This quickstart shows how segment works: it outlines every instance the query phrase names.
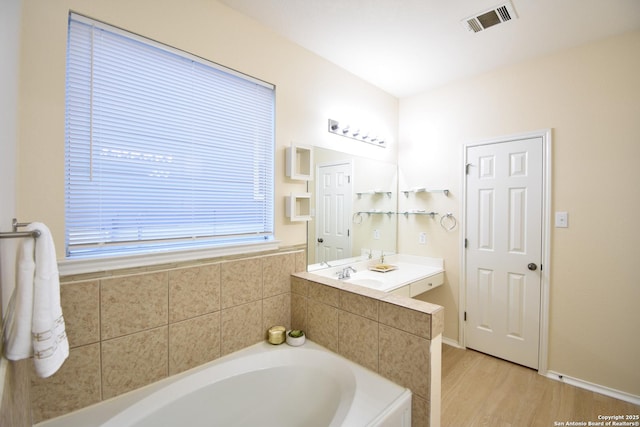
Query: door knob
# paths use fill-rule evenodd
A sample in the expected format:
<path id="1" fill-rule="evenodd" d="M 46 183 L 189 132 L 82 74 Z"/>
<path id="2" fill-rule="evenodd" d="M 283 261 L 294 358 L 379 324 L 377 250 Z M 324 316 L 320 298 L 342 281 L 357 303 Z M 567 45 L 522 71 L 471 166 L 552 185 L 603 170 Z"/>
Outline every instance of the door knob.
<path id="1" fill-rule="evenodd" d="M 534 271 L 537 269 L 537 265 L 534 263 L 529 263 L 527 267 L 528 267 L 529 270 Z"/>
<path id="2" fill-rule="evenodd" d="M 324 239 L 323 241 L 323 238 L 318 238 L 317 241 L 319 243 L 323 243 Z"/>

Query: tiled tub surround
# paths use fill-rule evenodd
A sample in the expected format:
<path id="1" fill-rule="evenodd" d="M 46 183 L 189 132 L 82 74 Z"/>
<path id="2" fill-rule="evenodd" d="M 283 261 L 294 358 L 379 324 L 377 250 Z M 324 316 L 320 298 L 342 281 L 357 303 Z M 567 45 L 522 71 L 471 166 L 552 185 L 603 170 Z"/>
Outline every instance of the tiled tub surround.
<path id="1" fill-rule="evenodd" d="M 412 426 L 440 426 L 440 391 L 442 334 L 444 326 L 444 307 L 359 286 L 309 273 L 297 273 L 292 276 L 291 289 L 291 327 L 305 330 L 308 338 L 347 358 L 368 368 L 412 391 Z"/>
<path id="2" fill-rule="evenodd" d="M 443 308 L 434 305 L 304 273 L 290 274 L 305 269 L 305 251 L 296 249 L 273 254 L 225 260 L 212 260 L 198 264 L 156 267 L 147 271 L 124 271 L 62 278 L 62 303 L 71 347 L 70 356 L 58 373 L 46 380 L 31 375 L 31 398 L 34 423 L 64 414 L 121 394 L 210 361 L 265 339 L 267 329 L 274 324 L 305 329 L 310 339 L 412 390 L 413 394 L 412 419 L 414 426 L 438 426 L 441 335 L 443 327 Z"/>
<path id="3" fill-rule="evenodd" d="M 257 256 L 140 269 L 61 278 L 61 301 L 71 348 L 69 357 L 59 372 L 47 379 L 39 379 L 32 371 L 30 396 L 34 423 L 73 411 L 146 385 L 233 352 L 265 339 L 267 329 L 276 323 L 290 328 L 290 274 L 305 269 L 306 259 L 304 250 L 291 250 Z"/>

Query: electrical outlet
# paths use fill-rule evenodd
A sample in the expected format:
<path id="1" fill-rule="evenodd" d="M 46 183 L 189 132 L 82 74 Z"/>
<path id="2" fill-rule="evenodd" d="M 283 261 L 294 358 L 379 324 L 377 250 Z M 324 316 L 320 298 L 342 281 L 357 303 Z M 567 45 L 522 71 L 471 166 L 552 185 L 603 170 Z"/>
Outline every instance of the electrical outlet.
<path id="1" fill-rule="evenodd" d="M 419 235 L 419 244 L 426 244 L 427 236 L 426 232 L 420 232 Z"/>
<path id="2" fill-rule="evenodd" d="M 378 229 L 374 229 L 374 233 L 373 238 L 377 240 L 380 239 L 380 230 Z"/>
<path id="3" fill-rule="evenodd" d="M 555 215 L 555 227 L 558 228 L 568 228 L 568 213 L 566 212 L 556 212 Z"/>

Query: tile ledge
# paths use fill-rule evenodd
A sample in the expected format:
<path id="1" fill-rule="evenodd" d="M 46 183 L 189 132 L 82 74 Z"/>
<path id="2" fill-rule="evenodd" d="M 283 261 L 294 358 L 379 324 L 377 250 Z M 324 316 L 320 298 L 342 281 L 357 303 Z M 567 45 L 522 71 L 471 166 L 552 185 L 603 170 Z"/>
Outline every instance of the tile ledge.
<path id="1" fill-rule="evenodd" d="M 255 258 L 263 258 L 269 256 L 302 252 L 304 249 L 297 246 L 290 246 L 271 250 L 267 250 L 251 253 L 228 254 L 215 257 L 205 257 L 188 260 L 180 260 L 172 262 L 162 262 L 155 264 L 146 265 L 134 267 L 115 267 L 102 269 L 98 271 L 69 274 L 60 274 L 60 278 L 61 284 L 131 275 L 173 270 L 192 267 L 221 263 L 227 261 L 234 261 Z"/>
<path id="2" fill-rule="evenodd" d="M 428 314 L 434 314 L 444 309 L 444 307 L 415 299 L 388 293 L 345 282 L 335 279 L 327 278 L 306 272 L 300 272 L 298 273 L 293 273 L 292 276 L 338 289 L 355 294 L 371 298 L 416 311 Z"/>

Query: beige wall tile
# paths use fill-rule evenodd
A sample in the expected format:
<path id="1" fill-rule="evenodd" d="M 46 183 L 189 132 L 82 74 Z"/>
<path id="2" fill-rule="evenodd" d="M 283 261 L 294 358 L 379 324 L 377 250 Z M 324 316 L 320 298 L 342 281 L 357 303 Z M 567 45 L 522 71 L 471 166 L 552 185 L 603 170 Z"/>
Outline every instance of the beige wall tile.
<path id="1" fill-rule="evenodd" d="M 340 291 L 340 303 L 339 307 L 343 310 L 369 318 L 369 319 L 377 321 L 379 314 L 379 301 L 375 299 L 345 291 Z"/>
<path id="2" fill-rule="evenodd" d="M 416 311 L 427 313 L 432 313 L 438 311 L 444 307 L 418 299 L 422 294 L 415 297 L 417 298 L 409 298 L 395 294 L 391 294 L 385 293 L 381 299 L 392 304 L 400 307 L 404 307 Z"/>
<path id="3" fill-rule="evenodd" d="M 318 283 L 313 282 L 309 282 L 309 297 L 315 301 L 330 305 L 334 307 L 339 307 L 340 297 L 340 290 L 336 288 Z"/>
<path id="4" fill-rule="evenodd" d="M 31 403 L 34 423 L 61 415 L 101 401 L 100 344 L 95 343 L 84 346 L 72 348 L 67 359 L 59 370 L 51 377 L 43 379 L 36 376 L 31 361 Z"/>
<path id="5" fill-rule="evenodd" d="M 263 301 L 263 338 L 266 339 L 268 329 L 272 326 L 279 325 L 283 326 L 287 329 L 291 329 L 291 293 L 285 293 L 269 298 L 265 298 Z"/>
<path id="6" fill-rule="evenodd" d="M 307 270 L 307 252 L 304 250 L 296 252 L 295 253 L 295 272 L 302 272 Z"/>
<path id="7" fill-rule="evenodd" d="M 102 341 L 102 365 L 103 399 L 107 399 L 167 377 L 168 373 L 168 336 L 167 326 L 149 330 L 109 340 Z"/>
<path id="8" fill-rule="evenodd" d="M 308 296 L 310 282 L 304 279 L 296 277 L 291 277 L 291 292 L 304 296 Z"/>
<path id="9" fill-rule="evenodd" d="M 444 332 L 444 327 L 445 311 L 444 307 L 431 314 L 431 333 L 430 340 L 436 337 Z"/>
<path id="10" fill-rule="evenodd" d="M 256 343 L 264 339 L 266 333 L 263 329 L 262 314 L 262 301 L 255 301 L 249 303 L 222 310 L 221 315 L 221 355 L 225 355 Z"/>
<path id="11" fill-rule="evenodd" d="M 339 353 L 349 359 L 376 372 L 378 371 L 378 344 L 379 340 L 378 331 L 378 323 L 367 318 L 343 311 L 339 311 Z"/>
<path id="12" fill-rule="evenodd" d="M 149 272 L 144 269 L 122 270 L 64 278 L 61 293 L 63 308 L 72 347 L 72 354 L 63 367 L 72 366 L 73 357 L 80 351 L 94 350 L 93 367 L 95 373 L 89 381 L 98 393 L 81 391 L 82 396 L 69 397 L 70 405 L 59 405 L 58 399 L 44 400 L 38 416 L 53 417 L 142 386 L 167 376 L 206 362 L 223 354 L 235 351 L 264 339 L 268 328 L 265 324 L 278 323 L 289 327 L 291 318 L 302 324 L 297 328 L 306 329 L 306 297 L 285 292 L 263 300 L 262 279 L 262 257 L 240 260 L 174 265 L 154 266 Z M 265 275 L 275 278 L 268 293 L 289 289 L 289 272 L 278 275 L 276 266 L 288 265 L 287 256 L 299 262 L 301 250 L 280 258 L 268 255 L 269 260 L 281 260 L 280 264 L 272 263 L 265 270 Z M 47 388 L 40 392 L 52 396 L 65 396 L 76 377 L 87 378 L 87 367 L 80 367 L 64 381 L 48 380 Z M 235 304 L 246 299 L 257 298 L 249 304 L 242 304 L 234 310 L 226 310 L 224 316 L 220 309 L 222 298 L 222 264 L 227 264 L 227 304 Z M 308 286 L 304 279 L 299 279 L 298 291 L 307 296 Z M 291 302 L 299 300 L 295 313 L 291 309 Z M 93 347 L 77 344 L 93 340 Z M 31 386 L 34 390 L 42 385 L 38 383 Z M 244 335 L 236 333 L 239 329 L 245 331 Z M 223 322 L 227 335 L 223 337 Z M 27 381 L 29 369 L 25 369 Z M 216 286 L 216 276 L 220 279 Z M 99 344 L 101 333 L 103 342 Z"/>
<path id="13" fill-rule="evenodd" d="M 283 254 L 272 255 L 263 258 L 263 297 L 266 298 L 272 296 L 291 292 L 291 282 L 290 275 L 295 272 L 295 253 L 285 253 Z"/>
<path id="14" fill-rule="evenodd" d="M 220 356 L 220 311 L 214 313 L 190 319 L 169 325 L 169 375 L 173 375 L 213 360 Z"/>
<path id="15" fill-rule="evenodd" d="M 412 427 L 430 427 L 430 406 L 428 401 L 417 396 L 414 393 L 412 396 Z"/>
<path id="16" fill-rule="evenodd" d="M 431 315 L 395 305 L 382 301 L 380 304 L 380 310 L 379 321 L 384 324 L 430 340 Z"/>
<path id="17" fill-rule="evenodd" d="M 220 309 L 220 264 L 213 264 L 196 267 L 192 267 L 168 271 L 169 291 L 169 322 L 175 322 L 217 311 Z"/>
<path id="18" fill-rule="evenodd" d="M 263 294 L 262 267 L 262 259 L 258 258 L 250 258 L 252 259 L 224 262 L 221 265 L 221 308 L 227 308 L 243 304 L 261 299 Z"/>
<path id="19" fill-rule="evenodd" d="M 310 299 L 308 301 L 307 334 L 308 338 L 336 353 L 338 352 L 338 309 L 329 305 Z"/>
<path id="20" fill-rule="evenodd" d="M 101 299 L 102 339 L 108 339 L 168 324 L 168 294 L 167 271 L 132 276 L 101 280 Z"/>
<path id="21" fill-rule="evenodd" d="M 380 336 L 379 345 L 379 373 L 389 379 L 412 390 L 414 394 L 428 400 L 430 396 L 430 341 L 402 331 L 379 324 L 379 331 Z"/>
<path id="22" fill-rule="evenodd" d="M 65 322 L 65 327 L 70 346 L 71 348 L 93 343 L 99 342 L 100 338 L 100 288 L 98 280 L 75 283 L 69 283 L 61 285 L 60 291 L 61 305 Z"/>
<path id="23" fill-rule="evenodd" d="M 308 298 L 299 294 L 291 293 L 291 325 L 292 329 L 296 329 L 307 330 L 307 316 Z"/>

